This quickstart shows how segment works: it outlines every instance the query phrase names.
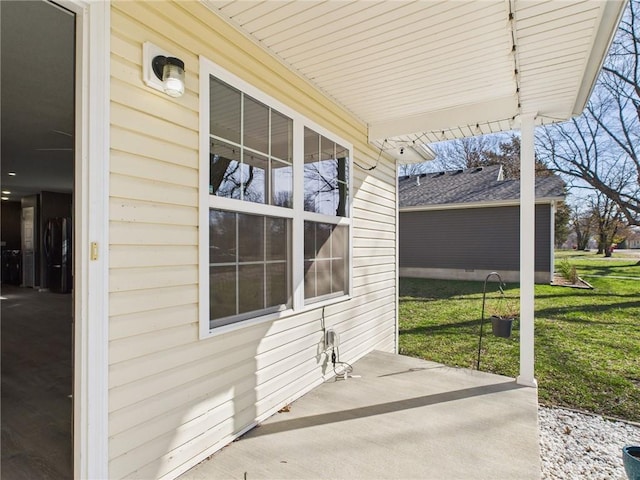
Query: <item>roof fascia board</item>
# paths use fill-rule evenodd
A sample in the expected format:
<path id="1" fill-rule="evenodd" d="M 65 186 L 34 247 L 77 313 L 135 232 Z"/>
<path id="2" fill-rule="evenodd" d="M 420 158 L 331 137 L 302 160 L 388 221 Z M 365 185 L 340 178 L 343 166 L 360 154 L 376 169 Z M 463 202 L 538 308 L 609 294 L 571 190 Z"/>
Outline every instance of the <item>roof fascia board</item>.
<path id="1" fill-rule="evenodd" d="M 515 94 L 474 104 L 465 105 L 437 111 L 427 112 L 417 115 L 375 123 L 369 125 L 369 142 L 419 132 L 448 130 L 452 128 L 467 125 L 474 125 L 491 121 L 506 120 L 511 119 L 518 114 L 518 107 L 517 98 Z M 492 118 L 487 118 L 490 111 Z"/>
<path id="2" fill-rule="evenodd" d="M 609 0 L 601 4 L 601 15 L 598 24 L 598 29 L 596 33 L 593 37 L 593 42 L 590 55 L 586 63 L 583 78 L 577 94 L 572 113 L 574 116 L 582 114 L 597 82 L 598 77 L 617 31 L 618 26 L 629 0 Z"/>
<path id="3" fill-rule="evenodd" d="M 439 205 L 427 205 L 404 207 L 399 208 L 399 212 L 411 212 L 424 211 L 445 210 L 462 209 L 485 208 L 512 206 L 519 206 L 521 202 L 517 199 L 514 200 L 502 201 L 477 202 L 471 203 L 437 204 Z M 536 198 L 535 204 L 552 204 L 559 201 L 564 201 L 564 197 L 544 197 L 540 198 Z"/>

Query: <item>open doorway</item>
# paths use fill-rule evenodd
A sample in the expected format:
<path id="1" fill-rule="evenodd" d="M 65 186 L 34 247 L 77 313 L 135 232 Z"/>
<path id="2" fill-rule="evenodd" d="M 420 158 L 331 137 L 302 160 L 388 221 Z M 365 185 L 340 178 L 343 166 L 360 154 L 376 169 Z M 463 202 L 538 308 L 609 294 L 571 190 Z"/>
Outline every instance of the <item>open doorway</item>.
<path id="1" fill-rule="evenodd" d="M 75 105 L 75 14 L 52 2 L 43 1 L 0 1 L 1 43 L 1 89 L 2 264 L 1 321 L 2 333 L 2 478 L 71 478 L 73 474 L 72 414 L 73 410 L 73 283 L 74 247 L 71 242 L 74 225 Z"/>

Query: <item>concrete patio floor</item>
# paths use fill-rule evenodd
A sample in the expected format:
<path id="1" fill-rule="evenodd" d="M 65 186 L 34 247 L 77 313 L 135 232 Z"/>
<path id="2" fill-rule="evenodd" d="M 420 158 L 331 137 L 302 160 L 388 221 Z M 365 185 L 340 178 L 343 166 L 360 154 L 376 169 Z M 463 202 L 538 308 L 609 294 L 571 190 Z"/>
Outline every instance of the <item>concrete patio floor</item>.
<path id="1" fill-rule="evenodd" d="M 362 377 L 326 382 L 292 404 L 289 412 L 276 414 L 238 440 L 181 476 L 182 480 L 211 479 L 497 479 L 539 479 L 541 472 L 537 420 L 537 389 L 518 386 L 512 378 L 463 369 L 457 369 L 413 358 L 373 351 L 355 364 L 353 374 Z"/>

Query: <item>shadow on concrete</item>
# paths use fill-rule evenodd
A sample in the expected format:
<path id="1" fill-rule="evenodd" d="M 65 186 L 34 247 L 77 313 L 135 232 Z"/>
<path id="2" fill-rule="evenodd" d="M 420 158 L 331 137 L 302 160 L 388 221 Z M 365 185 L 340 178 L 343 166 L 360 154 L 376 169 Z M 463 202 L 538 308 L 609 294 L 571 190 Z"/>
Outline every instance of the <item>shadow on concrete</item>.
<path id="1" fill-rule="evenodd" d="M 494 384 L 468 388 L 384 403 L 349 409 L 277 422 L 273 422 L 263 425 L 250 432 L 248 436 L 255 437 L 273 434 L 291 430 L 300 429 L 321 425 L 386 414 L 403 410 L 413 409 L 485 395 L 525 388 L 513 382 L 503 382 Z"/>

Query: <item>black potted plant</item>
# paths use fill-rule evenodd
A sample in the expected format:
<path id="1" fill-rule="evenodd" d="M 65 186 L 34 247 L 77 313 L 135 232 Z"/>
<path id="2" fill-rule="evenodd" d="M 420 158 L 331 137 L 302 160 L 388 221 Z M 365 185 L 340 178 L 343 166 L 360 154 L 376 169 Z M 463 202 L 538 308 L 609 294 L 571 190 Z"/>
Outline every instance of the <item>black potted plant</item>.
<path id="1" fill-rule="evenodd" d="M 519 315 L 518 303 L 514 300 L 503 296 L 496 302 L 494 307 L 489 312 L 492 325 L 492 333 L 496 336 L 504 338 L 510 338 L 514 321 Z"/>
<path id="2" fill-rule="evenodd" d="M 476 368 L 480 371 L 480 360 L 482 348 L 483 328 L 486 312 L 490 315 L 493 335 L 504 338 L 510 338 L 514 319 L 518 317 L 519 311 L 519 303 L 514 299 L 510 299 L 505 296 L 504 289 L 506 285 L 502 281 L 500 274 L 496 272 L 491 272 L 486 276 L 483 287 L 482 307 L 479 336 Z M 490 308 L 485 309 L 487 302 L 486 303 L 487 284 L 490 278 L 495 276 L 497 278 L 499 295 L 498 299 L 489 303 L 491 304 Z"/>

